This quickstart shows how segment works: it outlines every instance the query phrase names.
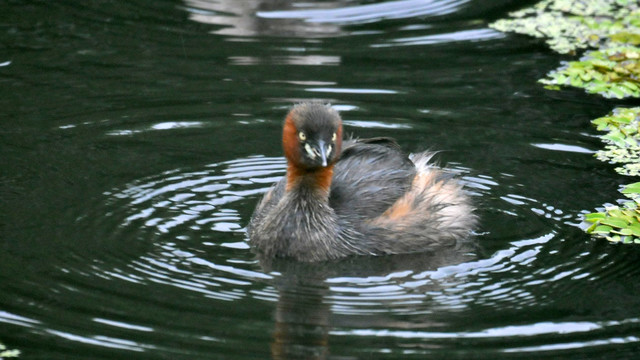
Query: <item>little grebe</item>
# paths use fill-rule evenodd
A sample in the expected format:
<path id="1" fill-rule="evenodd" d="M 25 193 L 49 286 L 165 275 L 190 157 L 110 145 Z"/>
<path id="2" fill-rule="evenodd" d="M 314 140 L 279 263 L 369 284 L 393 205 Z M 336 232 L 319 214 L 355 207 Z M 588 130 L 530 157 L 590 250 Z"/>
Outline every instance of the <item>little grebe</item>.
<path id="1" fill-rule="evenodd" d="M 269 190 L 258 205 L 248 227 L 249 242 L 262 257 L 286 257 L 308 262 L 335 259 L 351 255 L 376 255 L 406 253 L 431 250 L 455 245 L 457 240 L 468 236 L 476 221 L 470 201 L 460 185 L 447 173 L 428 163 L 434 153 L 426 152 L 405 156 L 392 138 L 342 140 L 342 121 L 337 111 L 327 105 L 314 102 L 295 105 L 285 118 L 283 132 L 283 146 L 288 165 L 286 176 Z"/>

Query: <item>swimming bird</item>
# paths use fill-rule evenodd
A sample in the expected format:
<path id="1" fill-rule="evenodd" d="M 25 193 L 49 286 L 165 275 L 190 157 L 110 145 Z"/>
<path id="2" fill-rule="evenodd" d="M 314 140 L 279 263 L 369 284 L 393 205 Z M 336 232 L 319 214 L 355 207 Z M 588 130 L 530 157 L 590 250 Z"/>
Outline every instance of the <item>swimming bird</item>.
<path id="1" fill-rule="evenodd" d="M 451 246 L 468 237 L 477 221 L 469 196 L 451 173 L 432 164 L 433 151 L 405 155 L 395 140 L 386 137 L 343 140 L 342 120 L 338 112 L 329 105 L 318 102 L 307 102 L 293 106 L 284 120 L 282 142 L 287 164 L 286 176 L 269 189 L 256 207 L 248 227 L 249 242 L 258 255 L 267 258 L 290 258 L 305 262 L 332 260 L 354 255 L 381 255 L 431 251 Z"/>

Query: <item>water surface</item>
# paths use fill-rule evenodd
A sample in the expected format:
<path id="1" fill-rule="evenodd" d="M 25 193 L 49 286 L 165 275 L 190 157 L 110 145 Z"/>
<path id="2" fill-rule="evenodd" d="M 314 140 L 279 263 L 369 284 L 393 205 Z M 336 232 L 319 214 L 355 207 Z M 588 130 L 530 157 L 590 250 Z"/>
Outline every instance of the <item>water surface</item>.
<path id="1" fill-rule="evenodd" d="M 577 91 L 549 92 L 535 82 L 565 59 L 552 53 L 538 40 L 495 32 L 486 25 L 525 4 L 515 1 L 426 0 L 374 1 L 239 1 L 187 0 L 72 3 L 11 1 L 0 4 L 1 160 L 0 193 L 0 341 L 31 359 L 333 358 L 337 359 L 448 358 L 635 358 L 640 350 L 640 316 L 638 250 L 592 240 L 579 229 L 579 215 L 620 197 L 616 187 L 625 180 L 591 156 L 602 146 L 588 120 L 606 114 L 615 104 Z M 293 262 L 259 263 L 248 248 L 244 228 L 258 199 L 286 170 L 279 142 L 282 118 L 293 102 L 321 98 L 340 109 L 350 135 L 395 137 L 407 151 L 441 150 L 437 160 L 457 172 L 473 196 L 482 222 L 471 248 L 438 254 L 349 259 L 338 263 L 306 265 Z"/>

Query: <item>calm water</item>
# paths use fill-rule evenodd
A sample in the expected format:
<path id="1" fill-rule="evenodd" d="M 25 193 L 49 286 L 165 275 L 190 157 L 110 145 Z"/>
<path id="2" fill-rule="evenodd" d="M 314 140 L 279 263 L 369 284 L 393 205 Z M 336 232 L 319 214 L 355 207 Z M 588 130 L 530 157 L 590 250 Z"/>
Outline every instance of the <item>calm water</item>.
<path id="1" fill-rule="evenodd" d="M 262 358 L 403 359 L 501 358 L 632 359 L 640 355 L 640 249 L 591 240 L 578 227 L 580 214 L 620 197 L 616 186 L 626 181 L 591 156 L 601 145 L 588 120 L 606 113 L 616 104 L 576 91 L 549 92 L 534 82 L 562 60 L 537 40 L 494 32 L 486 24 L 525 4 L 519 1 L 419 0 L 388 1 L 346 0 L 340 1 L 178 0 L 174 1 L 94 1 L 84 5 L 61 2 L 7 1 L 0 3 L 0 273 L 0 343 L 22 350 L 24 359 L 239 359 Z M 440 149 L 439 161 L 457 171 L 474 196 L 482 221 L 475 240 L 479 247 L 453 253 L 356 259 L 330 264 L 303 265 L 290 262 L 259 264 L 249 250 L 243 230 L 260 195 L 285 172 L 279 141 L 281 121 L 290 104 L 312 97 L 329 101 L 342 111 L 347 132 L 362 136 L 395 136 L 407 151 Z"/>

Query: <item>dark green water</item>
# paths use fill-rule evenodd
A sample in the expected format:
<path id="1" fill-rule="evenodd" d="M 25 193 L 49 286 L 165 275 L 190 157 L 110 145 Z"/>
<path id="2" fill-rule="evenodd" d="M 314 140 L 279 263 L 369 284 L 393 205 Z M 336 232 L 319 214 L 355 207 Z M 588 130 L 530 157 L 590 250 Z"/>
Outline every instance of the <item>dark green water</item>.
<path id="1" fill-rule="evenodd" d="M 0 343 L 22 350 L 24 359 L 250 359 L 254 358 L 413 359 L 479 358 L 632 359 L 640 355 L 640 248 L 612 246 L 589 238 L 577 226 L 580 214 L 620 197 L 616 186 L 626 181 L 591 156 L 601 145 L 589 120 L 607 113 L 616 103 L 575 91 L 549 92 L 535 82 L 562 60 L 537 40 L 494 32 L 486 24 L 525 4 L 517 1 L 328 1 L 190 0 L 113 2 L 4 1 L 0 9 Z M 282 262 L 266 269 L 250 253 L 243 230 L 261 193 L 285 171 L 279 141 L 281 122 L 288 107 L 300 99 L 328 100 L 342 112 L 347 132 L 362 136 L 395 136 L 407 151 L 440 149 L 439 161 L 458 171 L 472 193 L 482 220 L 476 238 L 479 248 L 471 252 L 348 260 L 337 264 L 302 265 Z"/>

